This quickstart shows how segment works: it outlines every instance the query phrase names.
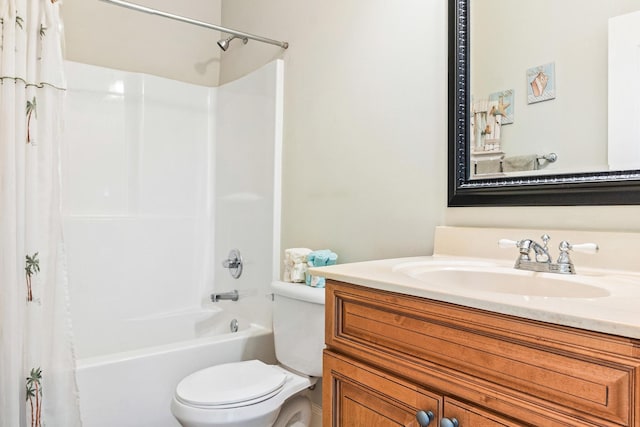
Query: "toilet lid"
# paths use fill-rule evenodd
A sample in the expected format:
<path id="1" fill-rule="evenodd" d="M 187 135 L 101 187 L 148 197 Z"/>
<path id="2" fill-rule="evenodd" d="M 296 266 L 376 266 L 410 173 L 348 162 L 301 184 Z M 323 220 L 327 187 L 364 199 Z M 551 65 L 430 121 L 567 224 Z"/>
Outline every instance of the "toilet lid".
<path id="1" fill-rule="evenodd" d="M 269 398 L 278 393 L 283 387 L 287 377 L 285 373 L 274 367 L 257 360 L 251 360 L 218 365 L 196 372 L 184 378 L 178 385 L 176 389 L 176 395 L 177 399 L 188 405 L 224 409 L 256 403 Z"/>

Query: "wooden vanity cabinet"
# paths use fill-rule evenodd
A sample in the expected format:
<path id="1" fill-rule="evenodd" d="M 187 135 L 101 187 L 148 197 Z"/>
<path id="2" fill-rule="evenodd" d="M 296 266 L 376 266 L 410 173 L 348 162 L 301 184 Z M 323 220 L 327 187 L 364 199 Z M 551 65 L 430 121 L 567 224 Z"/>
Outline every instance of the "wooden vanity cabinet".
<path id="1" fill-rule="evenodd" d="M 561 326 L 400 294 L 328 280 L 326 292 L 326 348 L 324 354 L 323 395 L 323 426 L 453 426 L 453 418 L 459 427 L 532 426 L 640 426 L 639 410 L 640 394 L 640 341 L 632 339 Z M 430 411 L 434 419 L 427 424 L 418 422 L 416 414 L 422 410 L 422 421 Z"/>

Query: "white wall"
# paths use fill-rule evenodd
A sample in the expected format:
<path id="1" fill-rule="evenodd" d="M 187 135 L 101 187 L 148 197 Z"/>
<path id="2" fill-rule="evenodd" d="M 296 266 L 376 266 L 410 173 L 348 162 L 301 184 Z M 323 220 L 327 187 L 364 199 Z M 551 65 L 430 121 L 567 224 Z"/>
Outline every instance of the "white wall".
<path id="1" fill-rule="evenodd" d="M 378 0 L 328 1 L 318 2 L 283 0 L 230 0 L 222 3 L 222 21 L 224 25 L 291 42 L 291 47 L 282 53 L 277 47 L 251 42 L 245 46 L 237 44 L 222 56 L 221 81 L 229 81 L 258 67 L 281 55 L 285 61 L 285 103 L 283 211 L 283 248 L 297 246 L 330 247 L 339 252 L 341 262 L 432 252 L 433 228 L 440 224 L 459 225 L 640 231 L 640 207 L 446 208 L 447 50 L 446 1 L 405 0 L 394 2 Z M 128 44 L 110 44 L 111 31 L 94 32 L 101 49 L 76 51 L 72 45 L 85 45 L 84 28 L 67 20 L 67 53 L 79 52 L 85 61 L 98 61 L 102 55 L 132 54 Z M 66 0 L 65 9 L 78 8 L 78 3 L 87 4 L 76 11 L 80 17 L 90 17 L 94 3 L 81 0 Z M 157 48 L 152 38 L 146 41 L 149 49 Z M 154 74 L 162 74 L 165 68 L 155 65 Z M 141 26 L 142 32 L 164 24 Z M 185 72 L 182 80 L 188 80 L 190 73 Z"/>
<path id="2" fill-rule="evenodd" d="M 609 86 L 608 103 L 608 162 L 611 169 L 625 170 L 638 168 L 640 164 L 640 147 L 637 142 L 640 138 L 640 126 L 636 120 L 640 105 L 640 82 L 637 76 L 640 69 L 640 56 L 638 51 L 640 47 L 640 10 L 617 16 L 609 20 L 609 41 L 608 82 Z"/>

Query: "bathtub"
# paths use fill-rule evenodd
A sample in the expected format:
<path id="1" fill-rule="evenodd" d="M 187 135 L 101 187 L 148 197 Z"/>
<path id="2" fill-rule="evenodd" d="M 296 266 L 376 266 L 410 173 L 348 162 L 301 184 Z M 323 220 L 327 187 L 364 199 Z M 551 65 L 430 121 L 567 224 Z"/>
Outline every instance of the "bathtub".
<path id="1" fill-rule="evenodd" d="M 216 364 L 257 358 L 269 363 L 275 363 L 272 330 L 251 323 L 218 307 L 125 320 L 117 324 L 93 325 L 95 339 L 78 343 L 77 379 L 80 395 L 81 412 L 84 427 L 172 427 L 179 426 L 171 414 L 169 406 L 176 384 L 191 372 Z M 229 324 L 237 318 L 239 327 L 237 332 L 231 332 Z"/>

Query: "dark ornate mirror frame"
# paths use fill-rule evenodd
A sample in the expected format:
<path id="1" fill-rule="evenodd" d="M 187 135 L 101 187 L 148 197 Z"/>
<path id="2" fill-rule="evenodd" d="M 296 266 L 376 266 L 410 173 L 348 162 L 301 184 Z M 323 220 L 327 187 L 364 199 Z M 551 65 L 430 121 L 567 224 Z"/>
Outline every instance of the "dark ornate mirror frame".
<path id="1" fill-rule="evenodd" d="M 469 57 L 469 5 L 472 0 L 449 0 L 448 35 L 449 62 L 448 67 L 449 119 L 448 140 L 449 148 L 448 207 L 475 206 L 545 206 L 592 205 L 623 205 L 640 204 L 640 170 L 596 172 L 590 173 L 533 176 L 512 178 L 508 177 L 469 180 L 470 157 L 469 136 Z"/>

